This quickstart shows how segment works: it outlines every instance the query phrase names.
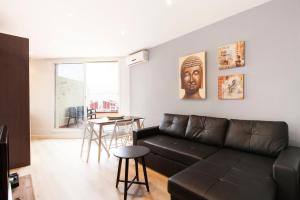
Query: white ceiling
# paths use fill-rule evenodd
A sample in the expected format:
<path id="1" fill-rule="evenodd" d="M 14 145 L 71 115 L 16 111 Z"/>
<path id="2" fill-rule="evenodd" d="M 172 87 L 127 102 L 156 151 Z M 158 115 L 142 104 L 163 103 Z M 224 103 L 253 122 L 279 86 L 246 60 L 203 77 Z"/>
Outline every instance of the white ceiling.
<path id="1" fill-rule="evenodd" d="M 271 0 L 0 0 L 0 32 L 26 37 L 30 38 L 30 51 L 31 57 L 38 58 L 86 57 L 124 56 L 134 51 L 155 46 L 213 23 L 220 20 L 264 3 Z"/>

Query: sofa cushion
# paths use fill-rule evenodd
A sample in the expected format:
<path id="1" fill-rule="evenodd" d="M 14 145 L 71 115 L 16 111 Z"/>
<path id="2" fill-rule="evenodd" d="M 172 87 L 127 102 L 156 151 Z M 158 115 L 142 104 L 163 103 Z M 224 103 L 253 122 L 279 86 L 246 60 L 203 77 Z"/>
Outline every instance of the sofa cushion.
<path id="1" fill-rule="evenodd" d="M 239 120 L 230 120 L 229 126 L 226 137 L 224 146 L 233 148 L 249 152 L 261 154 L 271 156 L 278 156 L 280 152 L 287 146 L 288 142 L 288 125 L 284 122 L 259 121 Z"/>
<path id="2" fill-rule="evenodd" d="M 204 160 L 201 160 L 170 178 L 168 185 L 168 191 L 175 197 L 187 199 L 208 199 L 219 200 L 223 199 L 238 200 L 274 200 L 276 193 L 276 185 L 272 178 L 272 164 L 274 161 L 272 158 L 224 149 L 223 149 Z"/>
<path id="3" fill-rule="evenodd" d="M 219 118 L 200 116 L 190 115 L 189 119 L 186 132 L 185 137 L 192 140 L 212 145 L 222 146 L 224 141 L 225 136 L 228 123 L 228 120 L 223 118 Z"/>
<path id="4" fill-rule="evenodd" d="M 165 135 L 158 135 L 147 138 L 138 140 L 136 144 L 146 146 L 151 149 L 151 152 L 155 153 L 167 158 L 178 162 L 187 165 L 193 164 L 199 160 L 205 158 L 214 153 L 218 151 L 218 147 L 210 146 L 179 138 L 169 136 Z"/>
<path id="5" fill-rule="evenodd" d="M 275 160 L 274 158 L 259 155 L 255 154 L 238 151 L 230 149 L 223 148 L 214 154 L 208 157 L 206 160 L 213 164 L 234 167 L 234 168 L 247 173 L 247 174 L 251 174 L 256 175 L 267 177 L 272 177 L 272 167 Z"/>
<path id="6" fill-rule="evenodd" d="M 190 116 L 184 115 L 173 114 L 169 114 L 165 113 L 161 125 L 160 124 L 159 129 L 161 133 L 179 137 L 184 137 L 188 121 L 189 117 Z"/>

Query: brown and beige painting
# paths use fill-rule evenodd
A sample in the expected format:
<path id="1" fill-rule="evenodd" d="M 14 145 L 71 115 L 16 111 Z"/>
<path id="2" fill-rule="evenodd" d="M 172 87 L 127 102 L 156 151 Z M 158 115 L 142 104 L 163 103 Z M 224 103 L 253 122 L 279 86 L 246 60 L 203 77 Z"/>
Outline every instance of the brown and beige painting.
<path id="1" fill-rule="evenodd" d="M 231 44 L 225 45 L 221 47 L 218 48 L 218 63 L 219 69 L 226 69 L 230 68 L 239 67 L 245 66 L 245 41 L 238 41 L 238 42 Z"/>
<path id="2" fill-rule="evenodd" d="M 244 99 L 244 75 L 242 74 L 234 74 L 236 75 L 219 76 L 218 79 L 218 98 L 222 100 L 227 99 Z"/>
<path id="3" fill-rule="evenodd" d="M 196 99 L 200 100 L 206 98 L 206 69 L 205 56 L 205 52 L 201 52 L 199 53 L 198 53 L 182 57 L 179 58 L 179 78 L 180 76 L 179 85 L 179 95 L 180 99 Z"/>

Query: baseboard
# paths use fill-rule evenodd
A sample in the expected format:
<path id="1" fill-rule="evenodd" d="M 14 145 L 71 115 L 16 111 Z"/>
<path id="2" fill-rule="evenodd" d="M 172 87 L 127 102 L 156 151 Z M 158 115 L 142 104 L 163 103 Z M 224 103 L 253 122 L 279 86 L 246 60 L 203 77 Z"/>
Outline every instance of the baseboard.
<path id="1" fill-rule="evenodd" d="M 31 135 L 31 139 L 78 139 L 82 138 L 82 134 L 80 133 L 54 133 L 50 134 L 33 134 Z"/>

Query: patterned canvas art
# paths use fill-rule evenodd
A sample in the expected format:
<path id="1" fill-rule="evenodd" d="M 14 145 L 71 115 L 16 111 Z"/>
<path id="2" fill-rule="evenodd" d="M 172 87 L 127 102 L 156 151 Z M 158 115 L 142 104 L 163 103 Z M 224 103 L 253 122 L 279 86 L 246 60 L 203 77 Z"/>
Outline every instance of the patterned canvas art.
<path id="1" fill-rule="evenodd" d="M 218 78 L 218 98 L 222 100 L 225 99 L 244 99 L 244 75 L 242 74 L 234 74 L 236 75 L 220 76 Z"/>
<path id="2" fill-rule="evenodd" d="M 231 44 L 225 45 L 221 47 L 218 48 L 218 63 L 219 69 L 226 69 L 230 68 L 239 67 L 245 66 L 245 42 L 243 41 L 238 41 L 238 42 Z"/>
<path id="3" fill-rule="evenodd" d="M 179 58 L 179 78 L 180 76 L 179 85 L 179 93 L 180 99 L 196 99 L 200 100 L 206 98 L 206 69 L 205 56 L 205 52 L 202 52 L 194 54 L 187 56 L 186 56 Z"/>

